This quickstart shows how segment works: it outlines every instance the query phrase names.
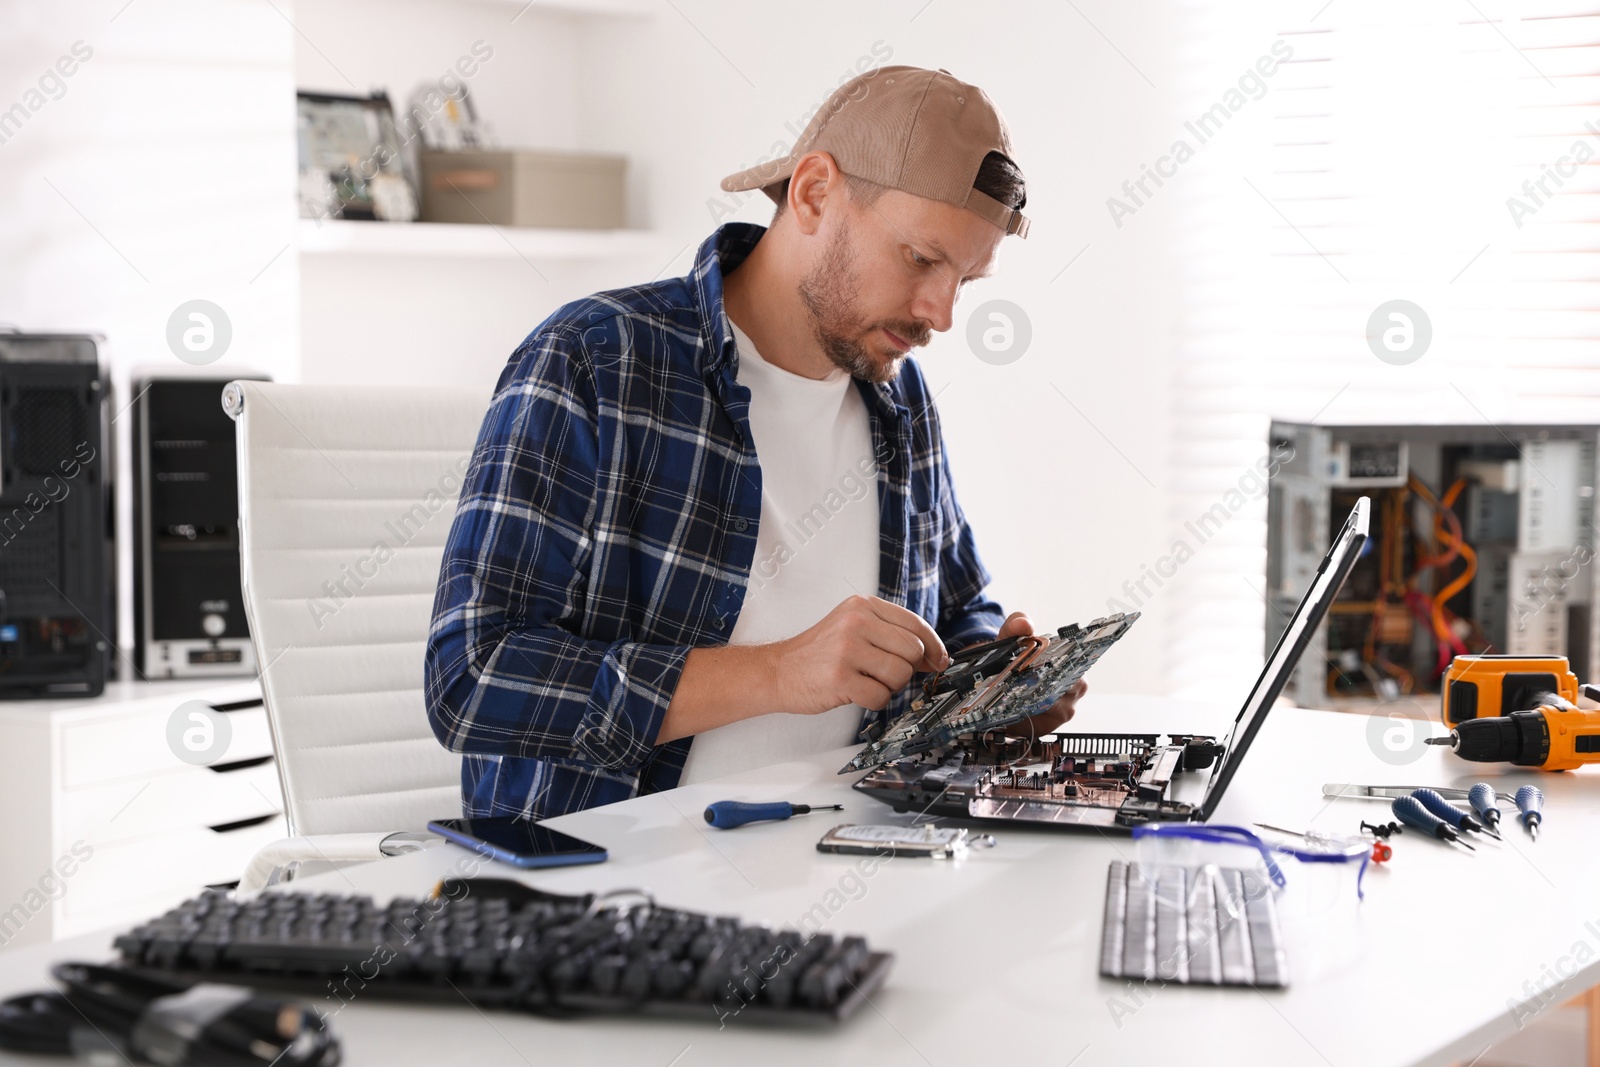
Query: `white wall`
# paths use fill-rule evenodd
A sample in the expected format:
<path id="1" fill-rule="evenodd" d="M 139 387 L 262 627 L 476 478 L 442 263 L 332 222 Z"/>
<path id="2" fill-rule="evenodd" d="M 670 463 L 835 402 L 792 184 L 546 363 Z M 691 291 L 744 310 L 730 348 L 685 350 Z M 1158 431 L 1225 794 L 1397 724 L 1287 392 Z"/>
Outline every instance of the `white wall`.
<path id="1" fill-rule="evenodd" d="M 1166 21 L 1108 1 L 964 4 L 946 0 L 828 0 L 801 8 L 720 0 L 640 0 L 646 17 L 584 17 L 503 0 L 213 0 L 209 3 L 84 2 L 48 8 L 15 0 L 5 10 L 3 107 L 77 38 L 94 44 L 97 56 L 0 154 L 5 223 L 0 239 L 0 318 L 33 327 L 105 329 L 116 365 L 165 359 L 165 318 L 181 300 L 205 295 L 233 316 L 235 345 L 225 360 L 256 363 L 284 380 L 491 384 L 516 343 L 561 302 L 594 290 L 682 272 L 700 241 L 726 216 L 764 222 L 771 210 L 756 194 L 731 204 L 716 186 L 721 176 L 789 144 L 844 74 L 879 61 L 943 67 L 988 89 L 1008 118 L 1030 186 L 1031 238 L 1007 240 L 998 277 L 971 288 L 954 327 L 921 357 L 940 398 L 959 487 L 1002 599 L 1050 627 L 1104 613 L 1107 600 L 1165 546 L 1169 387 L 1174 337 L 1170 204 L 1156 203 L 1119 231 L 1103 204 L 1165 138 L 1171 125 L 1175 44 Z M 400 105 L 420 81 L 441 74 L 480 40 L 495 50 L 470 83 L 503 144 L 618 151 L 631 159 L 629 223 L 655 235 L 633 258 L 566 261 L 273 253 L 295 242 L 293 88 L 356 92 L 385 87 Z M 1018 303 L 1032 324 L 1032 346 L 1020 361 L 1000 367 L 978 360 L 964 339 L 969 315 L 994 297 Z M 1165 632 L 1155 609 L 1095 675 L 1106 690 L 1160 690 Z M 48 176 L 150 280 L 145 281 L 41 180 Z"/>
<path id="2" fill-rule="evenodd" d="M 104 333 L 103 357 L 111 363 L 118 410 L 129 402 L 128 371 L 137 365 L 184 369 L 165 341 L 168 318 L 180 304 L 199 297 L 217 303 L 232 322 L 232 342 L 216 368 L 256 367 L 291 380 L 298 372 L 298 271 L 292 248 L 295 174 L 283 164 L 294 152 L 291 29 L 270 7 L 250 0 L 164 0 L 160 3 L 0 1 L 0 112 L 22 105 L 0 137 L 0 321 L 26 330 Z M 72 75 L 38 93 L 40 81 L 76 44 L 82 60 Z M 131 573 L 123 562 L 120 600 L 124 641 L 131 633 Z M 121 543 L 129 544 L 129 494 L 119 493 Z M 129 486 L 128 451 L 119 454 L 122 485 Z"/>
<path id="3" fill-rule="evenodd" d="M 960 495 L 1004 605 L 1029 611 L 1042 627 L 1104 615 L 1108 598 L 1165 544 L 1168 380 L 1174 342 L 1168 208 L 1158 204 L 1118 231 L 1103 202 L 1137 166 L 1169 126 L 1173 42 L 1163 21 L 1121 4 L 1079 3 L 1085 18 L 1059 3 L 825 3 L 796 7 L 683 0 L 648 24 L 615 22 L 591 26 L 589 55 L 630 57 L 615 68 L 586 64 L 586 122 L 596 147 L 640 153 L 650 166 L 640 209 L 673 248 L 698 240 L 717 222 L 720 177 L 788 145 L 845 72 L 875 61 L 943 68 L 987 90 L 1007 119 L 1029 187 L 1030 238 L 1007 238 L 995 278 L 971 286 L 958 307 L 955 326 L 919 356 L 938 397 Z M 1107 691 L 1161 691 L 1164 633 L 1160 613 L 1151 613 L 1096 670 L 1091 683 Z M 996 367 L 977 359 L 965 337 L 969 316 L 990 298 L 1014 301 L 1032 321 L 1032 346 L 1018 362 Z M 758 193 L 745 199 L 735 218 L 765 222 L 771 206 Z"/>
<path id="4" fill-rule="evenodd" d="M 958 309 L 956 327 L 922 355 L 923 367 L 938 391 L 961 494 L 1003 601 L 1051 627 L 1105 613 L 1107 600 L 1164 547 L 1167 383 L 1174 341 L 1168 205 L 1155 205 L 1119 231 L 1103 203 L 1168 134 L 1174 45 L 1164 22 L 1107 2 L 1068 5 L 824 1 L 804 8 L 714 0 L 655 2 L 651 17 L 579 19 L 532 10 L 511 24 L 519 4 L 301 0 L 296 25 L 327 57 L 301 46 L 296 68 L 302 85 L 349 90 L 329 61 L 361 89 L 385 83 L 399 102 L 421 74 L 442 70 L 476 39 L 488 41 L 496 54 L 471 83 L 503 143 L 618 151 L 630 157 L 630 222 L 658 235 L 654 259 L 579 265 L 525 262 L 305 257 L 301 269 L 306 380 L 492 381 L 515 343 L 562 301 L 598 287 L 633 283 L 686 269 L 699 242 L 727 217 L 765 222 L 771 207 L 759 194 L 731 199 L 717 188 L 719 178 L 789 143 L 846 72 L 883 62 L 942 67 L 987 89 L 1007 116 L 1030 187 L 1031 238 L 1007 240 L 997 278 L 974 286 Z M 964 340 L 968 315 L 992 297 L 1020 304 L 1033 325 L 1032 347 L 1016 364 L 995 367 L 977 359 Z M 1105 690 L 1160 690 L 1164 633 L 1155 611 L 1095 673 Z M 427 48 L 400 53 L 389 45 L 425 21 Z"/>

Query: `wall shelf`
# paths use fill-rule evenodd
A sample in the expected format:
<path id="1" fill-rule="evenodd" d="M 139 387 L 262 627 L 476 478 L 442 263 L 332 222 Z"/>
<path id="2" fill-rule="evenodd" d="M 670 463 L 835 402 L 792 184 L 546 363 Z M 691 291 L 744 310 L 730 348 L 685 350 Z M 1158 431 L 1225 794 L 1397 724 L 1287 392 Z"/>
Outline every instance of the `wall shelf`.
<path id="1" fill-rule="evenodd" d="M 586 230 L 525 228 L 443 223 L 402 223 L 301 219 L 298 223 L 299 250 L 302 256 L 402 256 L 491 259 L 594 260 L 653 255 L 659 251 L 656 235 L 645 230 Z"/>

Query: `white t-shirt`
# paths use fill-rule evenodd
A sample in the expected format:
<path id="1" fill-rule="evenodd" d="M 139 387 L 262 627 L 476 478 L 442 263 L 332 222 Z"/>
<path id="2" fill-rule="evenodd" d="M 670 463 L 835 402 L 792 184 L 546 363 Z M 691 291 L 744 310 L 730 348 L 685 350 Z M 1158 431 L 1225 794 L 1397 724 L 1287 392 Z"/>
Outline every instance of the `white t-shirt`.
<path id="1" fill-rule="evenodd" d="M 758 644 L 786 639 L 814 625 L 852 594 L 877 595 L 879 578 L 879 512 L 875 458 L 866 407 L 848 372 L 838 369 L 820 381 L 793 374 L 762 360 L 747 334 L 733 326 L 739 354 L 737 381 L 750 390 L 749 419 L 761 470 L 762 493 L 756 549 L 747 591 L 729 643 Z M 699 734 L 693 739 L 680 784 L 687 784 L 852 744 L 861 724 L 862 708 L 846 705 L 818 715 L 762 714 Z"/>

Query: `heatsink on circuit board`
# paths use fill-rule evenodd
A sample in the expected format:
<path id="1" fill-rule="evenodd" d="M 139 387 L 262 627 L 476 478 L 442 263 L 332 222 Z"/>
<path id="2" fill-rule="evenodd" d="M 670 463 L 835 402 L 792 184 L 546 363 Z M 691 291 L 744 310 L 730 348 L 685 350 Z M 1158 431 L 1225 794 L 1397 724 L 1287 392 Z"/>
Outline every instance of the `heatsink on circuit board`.
<path id="1" fill-rule="evenodd" d="M 1061 628 L 1054 636 L 1017 636 L 964 649 L 955 655 L 949 667 L 925 680 L 920 698 L 840 770 L 840 774 L 869 769 L 956 742 L 957 738 L 1002 728 L 1050 709 L 1136 621 L 1140 613 L 1120 613 L 1094 620 L 1086 626 L 1072 624 Z"/>

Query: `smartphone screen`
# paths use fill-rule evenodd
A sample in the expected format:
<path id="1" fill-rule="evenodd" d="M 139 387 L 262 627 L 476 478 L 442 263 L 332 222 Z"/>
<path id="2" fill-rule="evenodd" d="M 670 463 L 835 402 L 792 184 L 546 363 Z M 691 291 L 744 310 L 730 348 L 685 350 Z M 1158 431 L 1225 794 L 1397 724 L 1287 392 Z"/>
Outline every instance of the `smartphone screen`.
<path id="1" fill-rule="evenodd" d="M 486 851 L 495 858 L 521 867 L 543 867 L 602 862 L 609 856 L 605 848 L 515 816 L 434 820 L 428 824 L 430 829 L 457 843 L 481 851 Z"/>

